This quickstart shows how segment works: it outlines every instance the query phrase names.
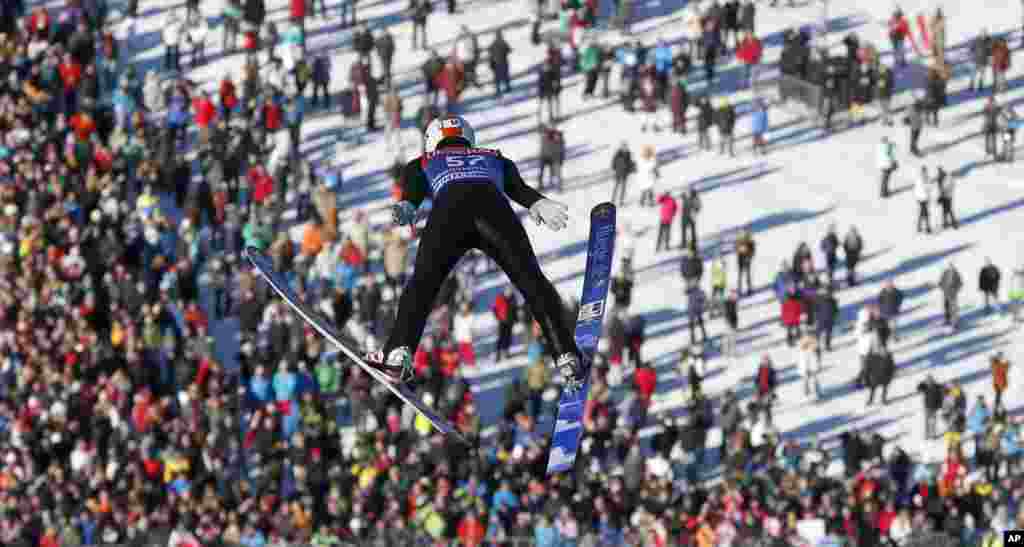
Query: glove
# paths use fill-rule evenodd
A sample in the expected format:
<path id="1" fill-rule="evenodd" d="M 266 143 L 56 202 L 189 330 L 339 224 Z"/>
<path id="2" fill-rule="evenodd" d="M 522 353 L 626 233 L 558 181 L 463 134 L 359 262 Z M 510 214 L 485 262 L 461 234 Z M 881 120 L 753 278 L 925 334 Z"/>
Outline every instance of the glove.
<path id="1" fill-rule="evenodd" d="M 400 201 L 392 206 L 392 220 L 395 225 L 402 226 L 413 224 L 416 220 L 416 207 L 408 201 Z"/>
<path id="2" fill-rule="evenodd" d="M 529 212 L 531 217 L 537 225 L 545 225 L 554 231 L 558 231 L 567 226 L 568 216 L 567 212 L 568 206 L 562 203 L 545 198 L 538 201 L 531 207 Z"/>

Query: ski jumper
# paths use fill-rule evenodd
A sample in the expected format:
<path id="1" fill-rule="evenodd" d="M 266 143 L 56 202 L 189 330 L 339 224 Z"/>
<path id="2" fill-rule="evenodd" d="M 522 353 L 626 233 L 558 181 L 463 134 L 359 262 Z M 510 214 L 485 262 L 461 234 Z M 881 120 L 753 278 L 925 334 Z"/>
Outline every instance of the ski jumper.
<path id="1" fill-rule="evenodd" d="M 578 354 L 573 335 L 573 325 L 569 322 L 560 295 L 543 273 L 525 230 L 510 203 L 509 199 L 528 209 L 545 197 L 524 182 L 514 162 L 504 157 L 497 150 L 462 147 L 442 147 L 412 160 L 404 167 L 401 179 L 404 199 L 418 207 L 428 196 L 432 198 L 433 206 L 420 238 L 413 274 L 401 295 L 394 325 L 383 349 L 386 356 L 395 348 L 405 346 L 415 352 L 440 288 L 461 257 L 471 249 L 479 249 L 496 262 L 520 291 L 542 331 L 552 355 Z"/>

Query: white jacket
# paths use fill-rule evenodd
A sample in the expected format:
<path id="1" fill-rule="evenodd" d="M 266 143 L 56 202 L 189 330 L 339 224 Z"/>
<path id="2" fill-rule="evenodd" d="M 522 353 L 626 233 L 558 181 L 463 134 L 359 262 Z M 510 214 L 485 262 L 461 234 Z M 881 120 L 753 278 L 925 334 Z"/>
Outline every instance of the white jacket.
<path id="1" fill-rule="evenodd" d="M 453 337 L 456 343 L 472 343 L 473 339 L 474 323 L 474 317 L 472 313 L 468 314 L 458 313 L 453 317 Z"/>
<path id="2" fill-rule="evenodd" d="M 915 199 L 919 202 L 930 202 L 932 197 L 932 182 L 927 173 L 922 173 L 914 185 L 914 193 Z"/>
<path id="3" fill-rule="evenodd" d="M 657 170 L 658 165 L 656 156 L 649 159 L 644 158 L 641 156 L 636 159 L 637 172 L 639 180 L 639 186 L 641 191 L 648 190 L 654 190 L 659 177 Z"/>
<path id="4" fill-rule="evenodd" d="M 894 167 L 896 163 L 895 154 L 895 145 L 890 141 L 880 141 L 878 148 L 878 153 L 877 157 L 878 167 L 881 170 L 889 169 Z"/>
<path id="5" fill-rule="evenodd" d="M 750 438 L 751 446 L 755 448 L 762 446 L 766 442 L 766 438 L 769 431 L 767 424 L 763 420 L 759 419 L 750 429 Z"/>
<path id="6" fill-rule="evenodd" d="M 896 544 L 900 545 L 904 544 L 906 540 L 913 531 L 910 521 L 904 522 L 899 517 L 892 522 L 889 531 L 889 536 Z"/>
<path id="7" fill-rule="evenodd" d="M 165 47 L 177 46 L 181 40 L 183 32 L 183 26 L 181 21 L 177 18 L 172 16 L 166 22 L 162 31 L 162 41 Z"/>
<path id="8" fill-rule="evenodd" d="M 799 374 L 804 377 L 817 374 L 819 371 L 819 365 L 816 352 L 812 349 L 810 350 L 799 350 L 799 353 L 797 361 Z"/>
<path id="9" fill-rule="evenodd" d="M 209 33 L 209 26 L 205 17 L 198 17 L 197 19 L 189 23 L 187 32 L 190 40 L 193 46 L 197 46 L 204 43 Z"/>

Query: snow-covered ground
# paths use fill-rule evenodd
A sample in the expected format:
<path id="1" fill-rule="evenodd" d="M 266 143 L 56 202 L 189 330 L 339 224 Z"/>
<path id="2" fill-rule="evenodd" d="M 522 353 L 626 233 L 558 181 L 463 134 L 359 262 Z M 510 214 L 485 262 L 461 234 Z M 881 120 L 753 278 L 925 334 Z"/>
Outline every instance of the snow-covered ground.
<path id="1" fill-rule="evenodd" d="M 694 184 L 702 193 L 703 209 L 698 226 L 705 254 L 749 225 L 756 237 L 755 293 L 741 302 L 740 361 L 729 366 L 720 358 L 710 363 L 705 390 L 714 396 L 740 382 L 749 386 L 759 356 L 769 354 L 779 370 L 782 385 L 776 423 L 787 434 L 832 436 L 850 428 L 869 427 L 920 451 L 923 427 L 917 384 L 930 371 L 940 380 L 961 379 L 970 397 L 992 393 L 987 358 L 1001 347 L 1013 363 L 1007 407 L 1013 411 L 1024 411 L 1024 378 L 1021 347 L 1006 320 L 981 314 L 976 273 L 988 256 L 1003 270 L 1006 288 L 1011 267 L 1024 260 L 1019 228 L 1023 214 L 1023 165 L 985 163 L 979 113 L 985 98 L 967 91 L 969 76 L 961 65 L 949 87 L 950 106 L 942 111 L 939 129 L 926 128 L 920 144 L 927 155 L 921 161 L 908 154 L 907 129 L 874 124 L 824 135 L 783 110 L 771 110 L 770 154 L 757 158 L 750 153 L 749 119 L 738 121 L 737 158 L 697 152 L 695 135 L 641 133 L 639 122 L 611 101 L 582 102 L 580 75 L 567 80 L 562 97 L 568 153 L 565 193 L 555 197 L 571 205 L 573 223 L 567 231 L 555 234 L 527 226 L 545 270 L 567 298 L 580 291 L 589 208 L 611 196 L 610 163 L 614 148 L 626 140 L 635 153 L 643 143 L 654 144 L 662 160 L 663 188 L 677 192 Z M 832 222 L 844 233 L 850 224 L 859 227 L 866 245 L 859 286 L 839 292 L 844 326 L 825 362 L 823 402 L 806 401 L 796 377 L 795 356 L 786 346 L 769 285 L 781 260 L 791 257 L 797 244 L 805 239 L 817 253 L 819 239 Z M 470 90 L 464 99 L 465 115 L 477 129 L 480 146 L 495 147 L 518 162 L 525 177 L 535 178 L 539 150 L 535 71 L 544 51 L 529 42 L 528 6 L 534 2 L 478 0 L 461 3 L 462 13 L 449 17 L 440 1 L 429 24 L 430 44 L 446 55 L 461 24 L 480 34 L 484 48 L 499 27 L 512 46 L 513 92 L 500 103 L 491 98 L 492 88 Z M 634 265 L 638 277 L 631 311 L 647 316 L 648 333 L 645 351 L 659 368 L 658 412 L 678 409 L 681 384 L 674 369 L 680 348 L 688 343 L 682 282 L 678 273 L 678 251 L 654 254 L 657 211 L 639 207 L 634 189 L 619 221 L 647 234 L 639 239 Z M 848 387 L 858 368 L 854 339 L 847 331 L 861 305 L 872 300 L 888 278 L 907 293 L 899 340 L 893 347 L 898 369 L 888 405 L 865 408 L 866 393 Z M 351 150 L 333 146 L 340 116 L 316 112 L 305 125 L 305 149 L 316 158 L 332 158 L 346 165 L 343 201 L 349 206 L 372 206 L 375 222 L 385 222 L 390 183 L 385 174 L 394 156 L 381 132 Z M 406 0 L 361 0 L 358 16 L 373 28 L 390 24 L 399 48 L 395 66 L 409 118 L 423 102 L 419 67 L 427 54 L 409 51 L 412 25 L 405 16 Z M 1020 46 L 1021 5 L 1004 2 L 944 2 L 951 59 L 961 58 L 970 39 L 982 28 L 1009 35 L 1012 49 Z M 921 163 L 957 174 L 956 205 L 962 229 L 929 236 L 915 235 L 916 204 L 909 190 Z M 888 53 L 885 23 L 894 4 L 888 0 L 862 0 L 858 2 L 832 2 L 829 11 L 832 41 L 853 30 Z M 772 8 L 764 1 L 758 4 L 757 26 L 769 63 L 777 60 L 783 30 L 812 23 L 822 15 L 820 3 L 802 3 L 798 8 Z M 350 32 L 338 30 L 336 11 L 329 23 L 319 18 L 310 21 L 310 50 L 330 49 L 334 58 L 333 92 L 343 90 L 354 54 L 348 48 Z M 941 329 L 941 297 L 932 286 L 950 261 L 964 274 L 963 329 L 950 336 Z M 524 362 L 520 356 L 496 367 L 485 365 L 467 374 L 478 383 L 486 415 L 500 414 L 501 387 Z M 157 64 L 163 57 L 158 35 L 163 10 L 172 2 L 144 2 L 139 59 Z M 884 134 L 898 144 L 901 168 L 894 177 L 895 197 L 879 201 L 876 147 Z M 207 54 L 216 60 L 192 73 L 211 90 L 225 71 L 239 75 L 241 56 L 222 57 L 216 32 Z M 636 28 L 644 41 L 678 39 L 684 30 L 679 12 L 644 20 Z M 1018 103 L 1024 95 L 1020 57 L 1008 77 L 1011 89 L 1002 99 Z M 489 301 L 480 301 L 482 347 L 490 347 L 494 327 L 486 312 Z M 905 13 L 932 12 L 937 4 L 929 0 L 900 1 Z M 719 68 L 726 88 L 733 89 L 742 69 L 735 63 Z M 507 280 L 500 274 L 480 280 L 488 299 Z M 287 20 L 287 2 L 267 2 L 271 20 Z M 410 155 L 420 142 L 412 125 L 404 133 Z M 722 335 L 725 326 L 719 320 L 708 322 L 710 336 Z M 738 91 L 730 97 L 738 104 L 750 98 L 749 91 Z M 655 0 L 646 8 L 652 13 L 666 13 Z M 219 325 L 222 341 L 230 335 L 230 325 Z M 904 107 L 911 99 L 905 91 L 895 102 Z M 208 2 L 209 14 L 220 13 L 216 2 Z M 735 281 L 734 265 L 730 259 L 730 285 Z"/>

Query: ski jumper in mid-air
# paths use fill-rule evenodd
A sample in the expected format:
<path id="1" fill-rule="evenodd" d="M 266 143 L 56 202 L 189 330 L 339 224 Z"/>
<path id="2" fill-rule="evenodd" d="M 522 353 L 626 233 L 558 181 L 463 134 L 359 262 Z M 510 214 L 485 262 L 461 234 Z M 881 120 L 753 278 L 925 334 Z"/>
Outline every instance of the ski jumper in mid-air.
<path id="1" fill-rule="evenodd" d="M 413 274 L 402 293 L 391 333 L 381 349 L 368 354 L 366 360 L 396 383 L 408 382 L 413 376 L 412 356 L 418 345 L 433 305 L 444 281 L 463 255 L 472 249 L 480 249 L 499 265 L 522 294 L 534 317 L 538 321 L 557 369 L 569 387 L 582 384 L 579 352 L 560 295 L 543 273 L 525 230 L 509 202 L 511 200 L 528 209 L 535 222 L 556 231 L 564 228 L 568 220 L 567 206 L 545 197 L 524 182 L 514 162 L 502 156 L 500 151 L 475 147 L 475 133 L 462 117 L 446 116 L 434 120 L 426 129 L 425 154 L 408 162 L 402 172 L 403 201 L 392 206 L 394 224 L 408 225 L 416 221 L 418 206 L 429 196 L 434 203 L 420 238 Z"/>

